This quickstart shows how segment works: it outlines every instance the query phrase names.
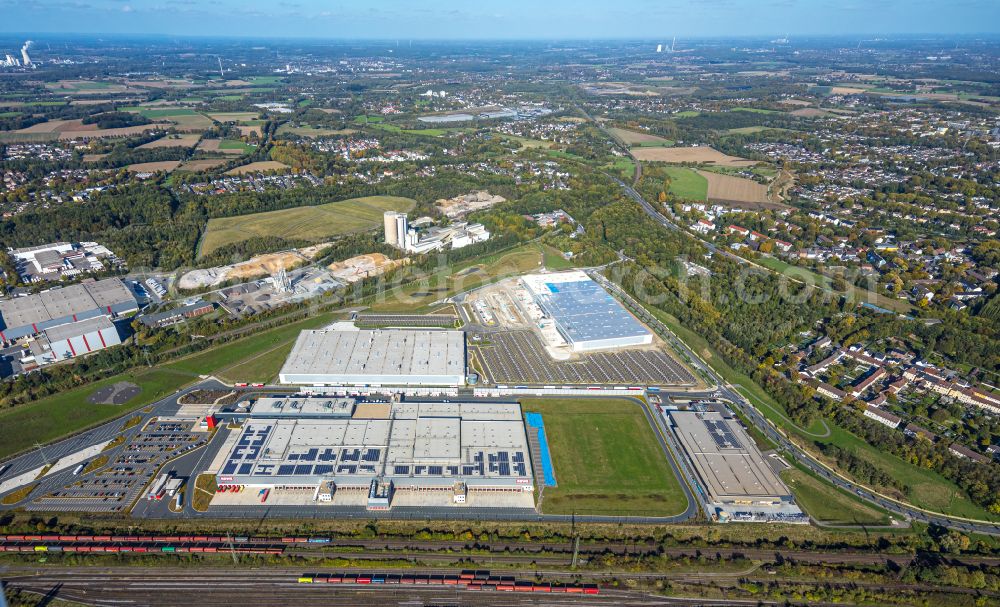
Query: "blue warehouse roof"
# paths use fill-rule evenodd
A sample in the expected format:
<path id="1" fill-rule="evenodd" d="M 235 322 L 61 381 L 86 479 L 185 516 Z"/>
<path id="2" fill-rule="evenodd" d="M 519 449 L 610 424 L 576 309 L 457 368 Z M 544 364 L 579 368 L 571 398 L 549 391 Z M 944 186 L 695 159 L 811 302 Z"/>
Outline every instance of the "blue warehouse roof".
<path id="1" fill-rule="evenodd" d="M 583 342 L 644 336 L 650 334 L 624 307 L 599 285 L 590 279 L 570 282 L 545 282 L 546 291 L 537 295 L 538 303 L 549 316 L 553 318 L 565 336 L 573 342 Z"/>

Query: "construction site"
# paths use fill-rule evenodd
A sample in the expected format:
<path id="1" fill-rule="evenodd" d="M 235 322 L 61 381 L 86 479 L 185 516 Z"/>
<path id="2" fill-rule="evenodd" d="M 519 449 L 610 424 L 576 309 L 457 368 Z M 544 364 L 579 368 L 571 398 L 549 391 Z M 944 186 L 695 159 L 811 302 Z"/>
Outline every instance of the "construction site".
<path id="1" fill-rule="evenodd" d="M 505 280 L 467 294 L 463 303 L 477 327 L 470 334 L 469 345 L 475 368 L 483 374 L 483 383 L 504 384 L 541 384 L 604 385 L 608 384 L 692 386 L 697 382 L 690 370 L 670 354 L 665 343 L 624 308 L 621 304 L 582 271 L 531 274 Z"/>

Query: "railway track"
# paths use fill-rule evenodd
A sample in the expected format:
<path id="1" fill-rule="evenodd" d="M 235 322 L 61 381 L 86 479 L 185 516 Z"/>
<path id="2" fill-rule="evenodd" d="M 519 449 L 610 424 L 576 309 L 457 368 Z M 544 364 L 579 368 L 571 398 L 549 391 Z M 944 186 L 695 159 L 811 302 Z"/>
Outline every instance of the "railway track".
<path id="1" fill-rule="evenodd" d="M 573 542 L 416 541 L 412 540 L 298 537 L 268 538 L 235 537 L 231 540 L 217 536 L 138 536 L 8 535 L 0 537 L 0 552 L 29 553 L 66 552 L 79 553 L 172 554 L 206 553 L 279 554 L 309 558 L 338 556 L 348 558 L 430 560 L 452 562 L 461 560 L 521 563 L 562 563 L 573 555 Z M 579 555 L 585 558 L 607 556 L 667 556 L 677 558 L 741 558 L 763 562 L 786 560 L 804 563 L 880 564 L 893 563 L 905 567 L 922 555 L 916 554 L 897 555 L 873 552 L 827 550 L 795 551 L 729 547 L 671 547 L 652 542 L 599 542 L 580 544 Z M 949 556 L 945 559 L 954 564 L 1000 566 L 1000 557 L 965 555 Z"/>
<path id="2" fill-rule="evenodd" d="M 769 605 L 775 602 L 737 599 L 705 599 L 657 596 L 605 587 L 597 594 L 562 594 L 469 590 L 459 586 L 371 585 L 321 583 L 319 578 L 308 577 L 308 583 L 302 583 L 304 573 L 289 568 L 252 570 L 154 568 L 150 569 L 75 567 L 41 569 L 26 566 L 9 568 L 3 573 L 6 584 L 23 591 L 97 606 L 220 605 L 231 605 L 236 598 L 263 605 L 276 605 L 294 601 L 296 605 L 374 605 L 441 606 L 484 605 L 557 605 L 570 604 L 638 606 L 683 605 Z M 824 581 L 823 585 L 845 587 L 868 587 L 882 591 L 920 591 L 946 594 L 982 594 L 970 589 L 911 584 L 845 581 Z M 691 574 L 676 579 L 694 585 L 709 583 L 704 575 Z M 559 575 L 579 577 L 579 573 L 539 571 L 537 577 L 548 578 Z M 423 569 L 425 577 L 441 572 L 455 572 L 450 569 Z M 769 579 L 796 584 L 802 580 L 779 578 Z M 981 595 L 988 600 L 996 600 L 996 593 Z"/>

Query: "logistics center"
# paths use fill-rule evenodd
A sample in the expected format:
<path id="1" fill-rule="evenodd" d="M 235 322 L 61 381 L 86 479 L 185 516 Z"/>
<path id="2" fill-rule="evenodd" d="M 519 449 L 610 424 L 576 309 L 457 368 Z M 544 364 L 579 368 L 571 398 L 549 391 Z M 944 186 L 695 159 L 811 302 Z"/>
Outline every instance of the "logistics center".
<path id="1" fill-rule="evenodd" d="M 518 403 L 356 403 L 351 399 L 320 397 L 263 398 L 254 403 L 218 471 L 218 482 L 255 488 L 297 487 L 315 490 L 311 496 L 316 501 L 342 505 L 364 505 L 370 510 L 386 509 L 393 501 L 401 505 L 452 505 L 533 507 L 533 475 L 524 423 Z"/>
<path id="2" fill-rule="evenodd" d="M 302 331 L 279 375 L 280 382 L 286 384 L 378 386 L 388 385 L 457 387 L 466 384 L 466 355 L 464 331 L 402 329 L 380 330 L 364 330 L 353 328 Z"/>
<path id="3" fill-rule="evenodd" d="M 521 277 L 521 281 L 543 313 L 553 321 L 560 334 L 575 352 L 582 352 L 613 348 L 648 345 L 652 343 L 652 334 L 611 295 L 582 271 L 571 271 L 551 274 L 532 274 Z"/>

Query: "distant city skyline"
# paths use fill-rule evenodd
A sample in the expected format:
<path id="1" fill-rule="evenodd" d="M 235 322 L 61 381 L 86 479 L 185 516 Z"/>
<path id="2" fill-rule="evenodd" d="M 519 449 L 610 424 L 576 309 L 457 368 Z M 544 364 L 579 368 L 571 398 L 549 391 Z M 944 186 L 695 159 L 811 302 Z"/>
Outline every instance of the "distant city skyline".
<path id="1" fill-rule="evenodd" d="M 611 3 L 592 0 L 510 0 L 500 3 L 475 3 L 450 0 L 378 0 L 367 3 L 332 0 L 217 0 L 209 4 L 191 0 L 6 0 L 0 33 L 158 34 L 180 36 L 294 37 L 344 39 L 509 39 L 650 38 L 783 35 L 800 36 L 864 34 L 988 34 L 1000 32 L 1000 3 L 995 0 L 957 0 L 948 3 L 926 0 L 630 0 Z"/>

